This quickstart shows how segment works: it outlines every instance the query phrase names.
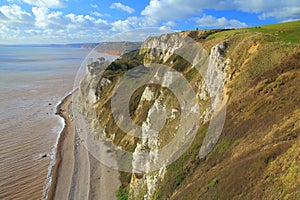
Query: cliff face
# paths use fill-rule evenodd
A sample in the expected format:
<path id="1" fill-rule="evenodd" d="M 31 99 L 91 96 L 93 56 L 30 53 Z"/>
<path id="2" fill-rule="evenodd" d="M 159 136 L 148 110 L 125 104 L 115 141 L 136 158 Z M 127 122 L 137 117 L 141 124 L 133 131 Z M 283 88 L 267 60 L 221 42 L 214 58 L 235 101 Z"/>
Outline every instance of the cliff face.
<path id="1" fill-rule="evenodd" d="M 85 118 L 95 139 L 110 141 L 113 145 L 118 147 L 116 152 L 119 168 L 127 172 L 120 172 L 121 187 L 118 193 L 118 198 L 141 199 L 269 199 L 277 198 L 298 199 L 300 183 L 299 172 L 299 140 L 300 126 L 299 122 L 300 60 L 299 44 L 294 42 L 288 43 L 275 35 L 255 32 L 251 30 L 235 30 L 207 33 L 193 32 L 177 33 L 148 38 L 142 45 L 140 49 L 126 54 L 110 64 L 104 61 L 94 61 L 89 64 L 87 76 L 82 80 L 78 98 L 81 112 Z M 129 105 L 127 115 L 115 105 Z M 124 85 L 134 91 L 127 91 L 118 85 Z M 126 155 L 123 151 L 130 152 L 130 159 L 125 159 Z M 129 129 L 132 122 L 136 125 Z M 114 101 L 115 93 L 118 100 Z"/>
<path id="2" fill-rule="evenodd" d="M 198 100 L 199 106 L 203 107 L 198 116 L 201 124 L 210 122 L 211 126 L 207 133 L 199 152 L 199 158 L 205 157 L 212 149 L 215 145 L 221 133 L 225 118 L 226 107 L 225 88 L 226 76 L 227 78 L 226 70 L 231 59 L 224 59 L 224 52 L 226 49 L 226 42 L 221 42 L 212 47 L 209 55 L 200 44 L 196 43 L 193 39 L 178 33 L 170 35 L 163 35 L 159 37 L 150 37 L 144 42 L 140 51 L 143 56 L 143 64 L 150 67 L 154 63 L 160 63 L 175 68 L 183 63 L 174 63 L 174 57 L 184 57 L 187 62 L 187 66 L 181 70 L 183 74 L 188 74 L 188 71 L 193 71 L 198 77 L 194 77 L 189 80 L 193 85 L 196 92 L 195 94 Z M 142 178 L 137 179 L 135 176 L 131 179 L 130 188 L 130 197 L 133 199 L 139 199 L 142 197 L 145 199 L 153 199 L 157 198 L 157 189 L 163 180 L 167 170 L 166 165 L 169 164 L 166 159 L 165 165 L 153 172 L 144 174 Z M 147 163 L 142 162 L 135 156 L 146 149 L 150 149 L 150 154 L 154 155 L 158 151 L 160 146 L 158 144 L 159 136 L 149 139 L 146 137 L 142 141 L 142 145 L 138 144 L 133 155 L 133 168 L 138 164 L 147 165 Z M 149 128 L 150 116 L 154 111 L 163 112 L 165 108 L 159 104 L 158 97 L 150 109 L 149 109 L 146 121 L 143 125 L 145 134 L 152 134 Z M 172 74 L 165 73 L 161 78 L 163 87 L 169 87 L 173 79 Z M 151 100 L 148 96 L 152 96 L 149 87 L 146 87 L 141 98 L 140 106 L 143 99 Z M 179 112 L 176 108 L 173 113 Z M 159 134 L 165 134 L 163 131 Z M 180 122 L 177 127 L 181 126 Z"/>

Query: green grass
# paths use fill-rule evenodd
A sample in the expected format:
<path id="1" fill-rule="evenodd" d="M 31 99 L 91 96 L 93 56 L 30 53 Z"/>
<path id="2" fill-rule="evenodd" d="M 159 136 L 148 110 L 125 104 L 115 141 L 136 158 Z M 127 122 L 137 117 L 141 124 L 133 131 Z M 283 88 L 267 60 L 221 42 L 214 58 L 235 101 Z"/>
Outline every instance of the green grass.
<path id="1" fill-rule="evenodd" d="M 228 30 L 215 33 L 212 34 L 207 37 L 206 40 L 209 40 L 217 38 L 222 38 L 230 36 L 239 31 L 239 29 L 236 29 L 232 30 Z"/>
<path id="2" fill-rule="evenodd" d="M 215 187 L 219 182 L 217 179 L 215 179 L 212 181 L 207 185 L 206 186 L 207 189 L 211 189 Z"/>
<path id="3" fill-rule="evenodd" d="M 295 43 L 300 44 L 300 21 L 295 21 L 293 22 L 288 22 L 284 23 L 261 26 L 252 27 L 240 29 L 228 30 L 215 33 L 212 34 L 207 37 L 207 40 L 215 40 L 220 41 L 225 39 L 231 37 L 236 34 L 243 34 L 247 32 L 254 33 L 264 33 L 262 34 L 269 36 L 270 41 L 279 41 Z"/>
<path id="4" fill-rule="evenodd" d="M 218 143 L 215 147 L 215 152 L 221 154 L 219 153 L 223 153 L 231 149 L 236 146 L 239 143 L 239 139 L 237 139 L 233 141 L 223 141 L 222 143 Z"/>
<path id="5" fill-rule="evenodd" d="M 245 29 L 246 30 L 248 30 L 252 32 L 259 32 L 272 35 L 274 39 L 283 41 L 285 42 L 300 43 L 300 21 L 293 21 L 295 22 L 291 22 L 276 24 L 258 27 L 254 27 Z"/>
<path id="6" fill-rule="evenodd" d="M 117 199 L 120 200 L 128 200 L 128 189 L 126 188 L 122 188 L 124 187 L 120 186 L 118 191 L 117 192 Z"/>
<path id="7" fill-rule="evenodd" d="M 175 180 L 175 184 L 176 186 L 180 185 L 180 184 L 182 180 L 182 175 L 180 174 L 176 174 Z"/>

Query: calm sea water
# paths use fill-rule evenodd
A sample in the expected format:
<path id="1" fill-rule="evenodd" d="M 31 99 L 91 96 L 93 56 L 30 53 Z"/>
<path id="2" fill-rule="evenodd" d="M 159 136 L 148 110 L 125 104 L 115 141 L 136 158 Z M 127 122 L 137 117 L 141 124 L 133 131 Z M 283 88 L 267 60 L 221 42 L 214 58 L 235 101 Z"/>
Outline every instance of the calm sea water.
<path id="1" fill-rule="evenodd" d="M 59 100 L 73 89 L 73 83 L 76 73 L 89 50 L 77 48 L 53 47 L 0 47 L 0 138 L 0 199 L 41 199 L 46 179 L 49 164 L 51 160 L 50 155 L 59 132 L 62 128 L 61 119 L 54 115 L 56 105 Z M 47 154 L 47 158 L 40 157 Z"/>

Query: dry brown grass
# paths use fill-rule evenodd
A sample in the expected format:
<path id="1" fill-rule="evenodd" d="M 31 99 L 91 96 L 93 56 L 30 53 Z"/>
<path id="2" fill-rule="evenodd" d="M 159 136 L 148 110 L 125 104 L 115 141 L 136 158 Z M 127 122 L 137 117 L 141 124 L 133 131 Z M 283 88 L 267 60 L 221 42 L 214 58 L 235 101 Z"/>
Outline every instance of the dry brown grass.
<path id="1" fill-rule="evenodd" d="M 300 126 L 299 122 L 300 98 L 300 60 L 299 43 L 285 41 L 291 37 L 294 41 L 296 37 L 290 32 L 289 38 L 279 35 L 276 40 L 269 32 L 274 30 L 254 31 L 249 29 L 232 30 L 213 33 L 203 32 L 188 32 L 182 34 L 188 34 L 203 45 L 205 49 L 209 51 L 211 47 L 222 41 L 226 41 L 228 47 L 224 55 L 231 60 L 228 71 L 229 81 L 226 90 L 229 96 L 226 120 L 222 134 L 216 146 L 205 159 L 199 160 L 197 156 L 207 130 L 207 124 L 199 129 L 195 139 L 188 151 L 175 162 L 168 166 L 165 178 L 159 186 L 156 195 L 156 199 L 275 199 L 299 199 L 299 140 Z M 131 138 L 127 138 L 125 133 L 119 129 L 111 114 L 110 99 L 115 85 L 122 74 L 140 63 L 143 58 L 135 52 L 127 57 L 120 59 L 104 74 L 113 81 L 112 85 L 104 89 L 105 96 L 99 100 L 96 111 L 99 122 L 108 135 L 116 134 L 114 143 L 132 151 L 137 141 Z M 144 87 L 141 87 L 132 94 L 129 108 L 132 119 L 139 125 L 146 119 L 148 111 L 154 101 L 141 103 L 140 100 Z M 179 57 L 171 57 L 167 64 L 179 71 L 195 86 L 202 78 L 198 75 L 185 60 Z M 178 106 L 177 98 L 170 97 L 158 87 L 150 86 L 158 98 L 162 99 L 165 103 L 174 107 Z M 176 121 L 169 121 L 161 133 L 161 144 L 167 143 L 173 133 Z M 131 174 L 121 173 L 120 177 L 124 188 L 128 185 Z M 137 110 L 139 105 L 143 106 L 142 110 Z M 172 65 L 170 61 L 175 60 Z M 199 89 L 195 87 L 195 92 Z"/>
<path id="2" fill-rule="evenodd" d="M 299 196 L 299 178 L 298 174 L 299 170 L 299 142 L 300 126 L 299 122 L 300 72 L 300 65 L 299 52 L 281 60 L 281 63 L 271 66 L 258 75 L 253 79 L 249 79 L 248 89 L 243 94 L 237 93 L 231 93 L 231 99 L 228 105 L 226 121 L 220 140 L 212 152 L 207 156 L 206 160 L 201 162 L 192 172 L 184 175 L 184 179 L 181 185 L 177 186 L 177 191 L 173 194 L 172 199 L 272 199 L 280 197 L 280 199 L 297 199 Z M 213 187 L 206 188 L 214 179 L 219 181 Z M 236 76 L 243 76 L 245 72 L 243 70 Z"/>

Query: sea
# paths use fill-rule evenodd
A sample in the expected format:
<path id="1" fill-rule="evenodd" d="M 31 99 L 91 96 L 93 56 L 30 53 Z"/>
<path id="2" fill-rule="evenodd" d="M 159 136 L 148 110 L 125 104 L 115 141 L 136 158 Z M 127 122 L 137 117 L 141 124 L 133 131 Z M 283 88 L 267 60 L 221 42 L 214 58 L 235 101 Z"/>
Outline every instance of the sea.
<path id="1" fill-rule="evenodd" d="M 50 164 L 53 159 L 53 153 L 58 136 L 63 127 L 62 119 L 55 114 L 57 104 L 69 93 L 74 89 L 74 80 L 81 64 L 89 53 L 90 49 L 62 46 L 0 46 L 0 151 L 0 199 L 41 199 L 47 183 L 47 176 Z"/>

